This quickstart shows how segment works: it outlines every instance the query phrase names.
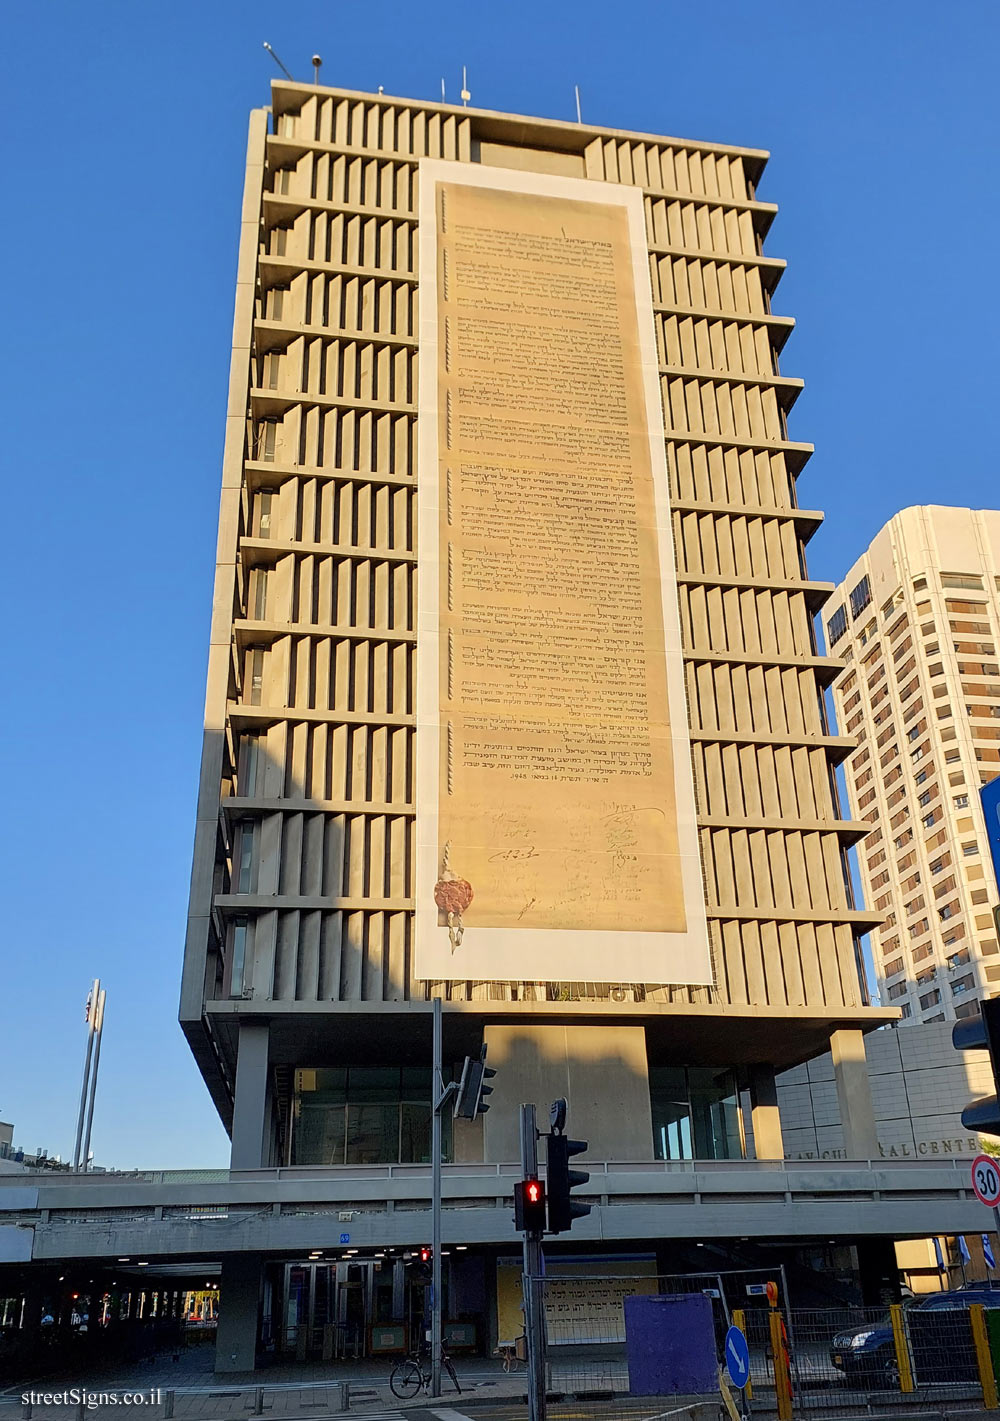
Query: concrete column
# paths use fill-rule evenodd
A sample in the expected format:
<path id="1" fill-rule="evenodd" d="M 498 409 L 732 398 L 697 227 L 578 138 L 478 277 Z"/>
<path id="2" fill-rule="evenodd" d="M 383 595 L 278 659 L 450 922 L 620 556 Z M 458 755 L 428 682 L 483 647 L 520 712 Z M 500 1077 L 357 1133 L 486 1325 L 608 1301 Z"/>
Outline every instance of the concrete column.
<path id="1" fill-rule="evenodd" d="M 25 1334 L 35 1337 L 40 1333 L 47 1284 L 49 1280 L 44 1277 L 32 1274 L 24 1287 L 24 1304 L 21 1319 L 21 1328 Z"/>
<path id="2" fill-rule="evenodd" d="M 653 1159 L 651 1108 L 645 1035 L 642 1026 L 617 1025 L 611 1026 L 543 1025 L 528 1021 L 517 1025 L 487 1025 L 484 1030 L 490 1066 L 497 1069 L 489 1113 L 483 1117 L 484 1159 L 490 1162 L 511 1163 L 519 1158 L 518 1103 L 536 1102 L 543 1127 L 546 1123 L 549 1102 L 564 1095 L 569 1101 L 568 1134 L 589 1141 L 588 1158 L 595 1161 L 648 1161 Z"/>
<path id="3" fill-rule="evenodd" d="M 218 1373 L 250 1372 L 254 1370 L 259 1326 L 260 1301 L 264 1262 L 259 1254 L 234 1254 L 223 1258 L 220 1285 L 219 1313 L 214 1370 Z"/>
<path id="4" fill-rule="evenodd" d="M 258 1169 L 264 1162 L 264 1136 L 268 1070 L 269 1027 L 267 1023 L 244 1021 L 240 1023 L 232 1134 L 231 1169 Z"/>
<path id="5" fill-rule="evenodd" d="M 858 1029 L 843 1029 L 833 1032 L 830 1039 L 840 1117 L 847 1160 L 878 1159 L 879 1153 L 873 1104 L 865 1054 L 863 1033 Z"/>
<path id="6" fill-rule="evenodd" d="M 774 1066 L 758 1062 L 750 1067 L 750 1090 L 752 1129 L 756 1158 L 779 1160 L 784 1158 L 783 1140 L 777 1098 Z"/>

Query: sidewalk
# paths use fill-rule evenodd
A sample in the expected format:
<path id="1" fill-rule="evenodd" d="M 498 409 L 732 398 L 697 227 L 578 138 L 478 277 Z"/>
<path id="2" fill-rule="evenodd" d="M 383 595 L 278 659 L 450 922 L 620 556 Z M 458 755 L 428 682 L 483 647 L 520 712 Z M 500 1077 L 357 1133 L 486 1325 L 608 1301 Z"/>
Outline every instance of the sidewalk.
<path id="1" fill-rule="evenodd" d="M 459 1407 L 490 1401 L 514 1401 L 525 1395 L 526 1377 L 523 1364 L 517 1372 L 504 1373 L 500 1359 L 476 1357 L 452 1358 L 463 1391 L 457 1393 L 445 1375 L 440 1400 L 421 1393 L 409 1400 L 396 1399 L 389 1387 L 389 1375 L 398 1357 L 330 1362 L 286 1362 L 249 1372 L 218 1375 L 214 1372 L 214 1348 L 207 1346 L 182 1350 L 175 1362 L 168 1351 L 149 1363 L 120 1366 L 86 1375 L 57 1373 L 4 1386 L 0 1391 L 0 1421 L 9 1421 L 22 1414 L 21 1394 L 28 1392 L 52 1394 L 84 1388 L 89 1393 L 158 1393 L 154 1402 L 140 1402 L 139 1417 L 160 1418 L 171 1409 L 177 1421 L 197 1417 L 212 1421 L 256 1415 L 290 1418 L 350 1411 L 352 1415 L 366 1416 L 430 1406 Z M 33 1406 L 33 1418 L 57 1416 L 69 1421 L 79 1412 L 75 1403 Z M 100 1419 L 114 1409 L 121 1418 L 121 1405 L 88 1407 L 88 1414 Z"/>

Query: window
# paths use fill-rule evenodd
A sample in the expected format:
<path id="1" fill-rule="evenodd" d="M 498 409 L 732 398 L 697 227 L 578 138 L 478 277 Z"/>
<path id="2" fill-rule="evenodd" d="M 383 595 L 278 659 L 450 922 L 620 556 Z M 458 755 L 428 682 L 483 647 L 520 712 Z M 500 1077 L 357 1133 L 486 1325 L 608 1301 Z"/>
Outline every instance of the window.
<path id="1" fill-rule="evenodd" d="M 910 1003 L 903 1003 L 901 1006 L 901 1018 L 904 1020 L 912 1017 L 912 1009 Z"/>
<path id="2" fill-rule="evenodd" d="M 954 797 L 953 801 L 956 808 L 966 808 L 969 804 L 969 798 L 967 794 L 961 794 Z"/>
<path id="3" fill-rule="evenodd" d="M 259 567 L 251 569 L 249 591 L 249 614 L 253 620 L 263 620 L 266 615 L 269 569 Z"/>
<path id="4" fill-rule="evenodd" d="M 894 984 L 888 988 L 887 996 L 891 999 L 896 999 L 906 994 L 909 985 L 905 980 Z"/>
<path id="5" fill-rule="evenodd" d="M 247 942 L 247 917 L 242 915 L 233 919 L 229 934 L 229 982 L 228 995 L 232 998 L 243 998 L 245 989 L 244 985 L 248 967 Z"/>
<path id="6" fill-rule="evenodd" d="M 264 651 L 260 648 L 255 648 L 248 654 L 249 692 L 249 705 L 260 705 L 262 701 L 264 657 Z"/>
<path id="7" fill-rule="evenodd" d="M 925 828 L 929 828 L 933 826 L 936 821 L 936 814 L 932 811 L 931 813 L 924 817 L 922 821 Z"/>
<path id="8" fill-rule="evenodd" d="M 918 802 L 922 807 L 926 807 L 930 802 L 932 796 L 929 790 L 921 793 L 918 798 Z"/>
<path id="9" fill-rule="evenodd" d="M 962 845 L 962 850 L 963 856 L 972 856 L 978 854 L 979 851 L 977 843 L 967 843 Z"/>
<path id="10" fill-rule="evenodd" d="M 296 1069 L 293 1088 L 291 1164 L 330 1164 L 429 1163 L 431 1139 L 431 1108 L 426 1071 L 419 1067 L 378 1066 Z M 446 1111 L 442 1122 L 445 1128 L 444 1154 L 449 1159 L 451 1152 L 451 1119 Z"/>
<path id="11" fill-rule="evenodd" d="M 845 607 L 841 606 L 833 614 L 827 623 L 827 632 L 829 644 L 834 645 L 845 633 L 847 629 L 847 619 Z"/>
<path id="12" fill-rule="evenodd" d="M 921 996 L 919 1000 L 921 1009 L 926 1010 L 941 1003 L 941 993 L 940 989 L 935 989 Z"/>
<path id="13" fill-rule="evenodd" d="M 273 462 L 275 458 L 277 425 L 276 421 L 269 419 L 257 427 L 257 442 L 258 456 L 262 455 L 263 461 Z"/>
<path id="14" fill-rule="evenodd" d="M 252 797 L 255 793 L 259 758 L 259 737 L 255 735 L 246 735 L 241 740 L 237 784 L 237 794 L 244 797 Z"/>
<path id="15" fill-rule="evenodd" d="M 983 581 L 981 577 L 957 573 L 947 573 L 941 572 L 941 585 L 946 588 L 956 588 L 968 590 L 983 590 Z"/>
<path id="16" fill-rule="evenodd" d="M 849 595 L 852 619 L 856 619 L 864 609 L 872 602 L 872 597 L 869 578 L 866 574 Z"/>
<path id="17" fill-rule="evenodd" d="M 655 1159 L 715 1159 L 742 1158 L 737 1088 L 733 1072 L 727 1068 L 666 1066 L 650 1066 L 649 1073 Z"/>
<path id="18" fill-rule="evenodd" d="M 254 821 L 250 819 L 241 820 L 238 834 L 237 867 L 235 891 L 241 894 L 249 893 L 252 889 L 253 852 L 254 838 Z"/>
<path id="19" fill-rule="evenodd" d="M 952 994 L 956 996 L 964 993 L 971 989 L 975 986 L 974 974 L 968 973 L 952 982 L 951 987 Z"/>

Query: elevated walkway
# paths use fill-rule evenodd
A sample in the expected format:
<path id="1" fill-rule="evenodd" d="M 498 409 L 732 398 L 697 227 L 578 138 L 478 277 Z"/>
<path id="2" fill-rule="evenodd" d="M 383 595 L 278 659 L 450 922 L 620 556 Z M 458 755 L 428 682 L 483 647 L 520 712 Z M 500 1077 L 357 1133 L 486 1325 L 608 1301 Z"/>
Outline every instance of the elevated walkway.
<path id="1" fill-rule="evenodd" d="M 432 1177 L 428 1165 L 380 1165 L 228 1171 L 153 1171 L 125 1174 L 25 1174 L 0 1176 L 0 1263 L 52 1262 L 62 1259 L 212 1259 L 247 1252 L 294 1259 L 312 1250 L 343 1248 L 345 1234 L 354 1249 L 425 1244 Z M 928 1161 L 696 1161 L 625 1163 L 583 1161 L 590 1173 L 591 1214 L 574 1225 L 572 1244 L 635 1240 L 725 1237 L 797 1239 L 878 1236 L 900 1238 L 980 1231 L 991 1219 L 972 1191 L 967 1157 Z M 443 1167 L 443 1235 L 445 1243 L 488 1246 L 514 1244 L 511 1197 L 519 1166 L 471 1163 Z"/>

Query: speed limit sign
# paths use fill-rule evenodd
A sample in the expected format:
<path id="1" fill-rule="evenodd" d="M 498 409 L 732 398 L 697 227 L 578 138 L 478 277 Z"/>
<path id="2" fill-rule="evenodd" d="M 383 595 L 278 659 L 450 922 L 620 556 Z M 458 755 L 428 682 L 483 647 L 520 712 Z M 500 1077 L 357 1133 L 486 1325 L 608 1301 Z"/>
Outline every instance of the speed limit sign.
<path id="1" fill-rule="evenodd" d="M 990 1207 L 994 1207 L 1000 1204 L 1000 1162 L 987 1155 L 978 1155 L 972 1165 L 972 1186 L 977 1196 L 982 1203 Z"/>

